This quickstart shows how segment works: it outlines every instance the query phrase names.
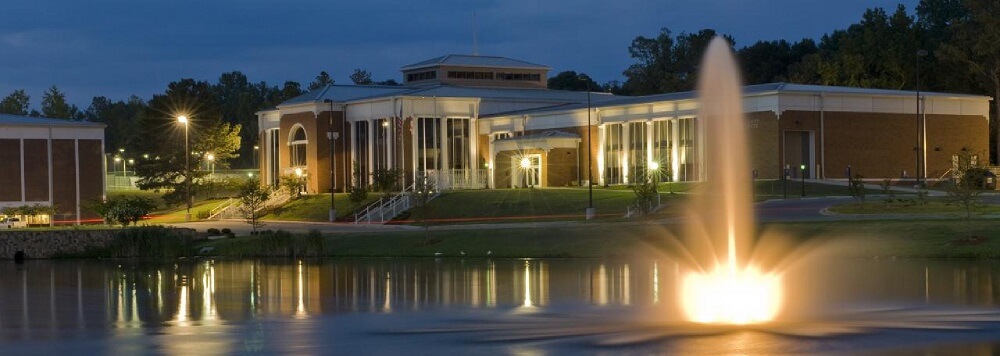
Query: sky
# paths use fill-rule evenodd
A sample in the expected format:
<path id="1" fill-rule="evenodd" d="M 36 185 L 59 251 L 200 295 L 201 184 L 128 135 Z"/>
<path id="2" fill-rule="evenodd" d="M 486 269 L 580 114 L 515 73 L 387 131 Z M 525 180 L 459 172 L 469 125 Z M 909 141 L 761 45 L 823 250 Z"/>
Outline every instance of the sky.
<path id="1" fill-rule="evenodd" d="M 239 69 L 254 82 L 265 81 L 274 86 L 291 79 L 307 86 L 320 71 L 328 71 L 339 84 L 351 84 L 348 77 L 356 67 L 370 71 L 374 80 L 401 79 L 399 67 L 449 53 L 472 54 L 474 27 L 480 54 L 510 57 L 551 66 L 550 76 L 567 69 L 590 74 L 598 83 L 623 79 L 622 71 L 634 62 L 628 55 L 628 46 L 636 36 L 655 37 L 663 27 L 677 33 L 711 28 L 734 37 L 738 48 L 762 40 L 814 38 L 859 21 L 865 9 L 880 6 L 891 12 L 901 2 L 911 14 L 919 0 L 758 0 L 463 0 L 277 1 L 241 0 L 32 0 L 6 2 L 0 12 L 0 98 L 19 88 L 31 95 L 32 107 L 38 109 L 43 92 L 54 84 L 66 93 L 69 101 L 85 109 L 94 96 L 102 95 L 120 101 L 134 94 L 146 99 L 165 90 L 167 84 L 185 77 L 215 82 L 222 73 Z"/>

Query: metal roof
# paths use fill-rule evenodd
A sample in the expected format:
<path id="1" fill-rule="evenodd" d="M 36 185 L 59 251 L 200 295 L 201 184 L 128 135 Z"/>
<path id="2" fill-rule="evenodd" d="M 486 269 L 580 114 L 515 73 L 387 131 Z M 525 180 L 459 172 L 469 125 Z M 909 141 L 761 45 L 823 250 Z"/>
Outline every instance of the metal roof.
<path id="1" fill-rule="evenodd" d="M 551 69 L 547 66 L 541 65 L 529 62 L 497 56 L 489 56 L 450 54 L 403 66 L 400 70 L 404 71 L 416 69 L 443 65 L 473 67 L 508 68 L 531 69 L 542 69 L 546 70 Z"/>
<path id="2" fill-rule="evenodd" d="M 468 87 L 438 84 L 429 86 L 384 86 L 330 85 L 301 95 L 281 103 L 279 107 L 330 100 L 340 103 L 349 103 L 353 101 L 376 99 L 397 96 L 436 97 L 472 98 L 484 99 L 550 101 L 559 104 L 581 102 L 586 102 L 587 98 L 586 92 L 525 88 Z M 606 93 L 592 93 L 591 98 L 592 102 L 598 102 L 616 97 Z"/>
<path id="3" fill-rule="evenodd" d="M 743 87 L 744 95 L 750 95 L 772 93 L 793 93 L 814 94 L 829 93 L 851 95 L 893 96 L 916 96 L 916 91 L 846 87 L 840 86 L 810 85 L 786 83 L 768 83 L 764 84 L 748 85 Z M 592 101 L 591 108 L 600 108 L 643 104 L 667 101 L 672 101 L 697 99 L 697 91 L 680 92 L 631 97 L 625 96 L 618 96 L 604 100 Z M 497 113 L 481 116 L 485 118 L 527 114 L 535 114 L 582 109 L 589 107 L 585 101 L 567 104 L 541 108 L 521 110 Z M 980 99 L 990 100 L 988 96 L 921 91 L 920 96 L 933 97 Z"/>
<path id="4" fill-rule="evenodd" d="M 291 99 L 285 101 L 278 105 L 279 107 L 297 104 L 316 102 L 321 102 L 328 99 L 337 102 L 346 102 L 369 97 L 388 96 L 414 90 L 414 87 L 394 86 L 358 85 L 327 85 L 327 86 L 305 93 Z"/>
<path id="5" fill-rule="evenodd" d="M 106 127 L 106 124 L 83 121 L 78 121 L 66 119 L 58 119 L 5 114 L 0 114 L 0 125 L 31 126 L 81 126 L 95 128 L 102 128 Z"/>

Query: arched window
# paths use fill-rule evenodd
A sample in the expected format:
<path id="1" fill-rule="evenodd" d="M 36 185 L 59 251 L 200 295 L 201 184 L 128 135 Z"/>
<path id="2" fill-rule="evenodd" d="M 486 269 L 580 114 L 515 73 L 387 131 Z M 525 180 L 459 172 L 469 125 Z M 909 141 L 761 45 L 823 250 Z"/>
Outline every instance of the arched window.
<path id="1" fill-rule="evenodd" d="M 306 160 L 306 148 L 307 142 L 305 130 L 302 126 L 293 126 L 288 145 L 290 149 L 290 167 L 303 167 L 307 165 Z"/>

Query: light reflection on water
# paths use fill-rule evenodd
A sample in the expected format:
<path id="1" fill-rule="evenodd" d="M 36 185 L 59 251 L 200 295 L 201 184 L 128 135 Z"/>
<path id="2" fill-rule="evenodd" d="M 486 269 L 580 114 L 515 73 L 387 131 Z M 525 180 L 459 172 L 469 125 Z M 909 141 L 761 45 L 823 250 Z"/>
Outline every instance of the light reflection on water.
<path id="1" fill-rule="evenodd" d="M 265 332 L 254 328 L 260 321 L 277 322 L 288 328 L 285 343 L 316 343 L 311 333 L 295 334 L 296 328 L 323 328 L 328 319 L 317 324 L 294 324 L 346 314 L 358 318 L 373 318 L 377 315 L 427 311 L 446 316 L 453 311 L 473 309 L 527 311 L 562 306 L 589 306 L 595 308 L 640 308 L 676 304 L 675 286 L 681 272 L 676 264 L 669 261 L 536 260 L 426 259 L 352 259 L 348 260 L 256 261 L 204 261 L 161 264 L 89 261 L 32 261 L 20 266 L 9 263 L 0 264 L 0 342 L 29 342 L 83 337 L 99 339 L 142 338 L 152 332 L 193 337 L 206 333 L 248 335 Z M 794 293 L 789 297 L 810 301 L 809 305 L 832 305 L 840 303 L 899 302 L 989 307 L 995 304 L 1000 263 L 987 262 L 845 260 L 819 265 L 788 278 Z M 223 339 L 210 342 L 212 349 L 244 349 L 252 341 Z M 166 343 L 161 346 L 167 353 L 194 351 L 197 346 Z"/>

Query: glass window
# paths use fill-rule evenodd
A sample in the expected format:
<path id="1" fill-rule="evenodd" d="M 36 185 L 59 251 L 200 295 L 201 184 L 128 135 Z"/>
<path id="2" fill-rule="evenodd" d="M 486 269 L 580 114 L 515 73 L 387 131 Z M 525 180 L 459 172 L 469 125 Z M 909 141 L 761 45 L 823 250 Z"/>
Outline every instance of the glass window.
<path id="1" fill-rule="evenodd" d="M 292 140 L 289 142 L 290 154 L 290 167 L 303 167 L 307 165 L 306 154 L 307 141 L 305 131 L 301 126 L 296 126 L 293 130 Z"/>
<path id="2" fill-rule="evenodd" d="M 605 131 L 605 183 L 609 185 L 616 184 L 624 184 L 623 160 L 623 131 L 622 124 L 607 124 Z"/>

